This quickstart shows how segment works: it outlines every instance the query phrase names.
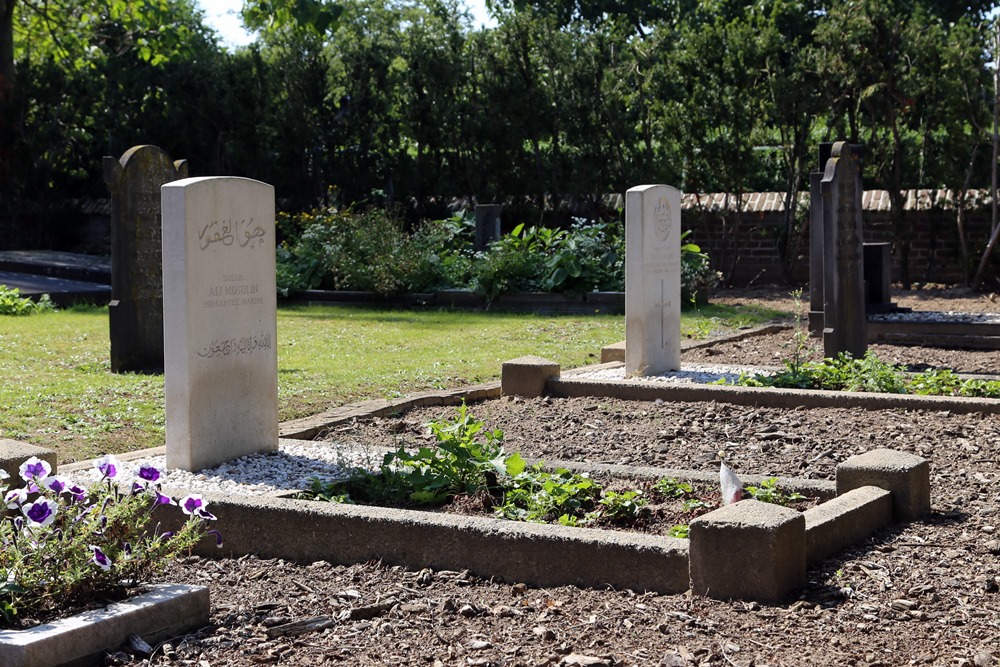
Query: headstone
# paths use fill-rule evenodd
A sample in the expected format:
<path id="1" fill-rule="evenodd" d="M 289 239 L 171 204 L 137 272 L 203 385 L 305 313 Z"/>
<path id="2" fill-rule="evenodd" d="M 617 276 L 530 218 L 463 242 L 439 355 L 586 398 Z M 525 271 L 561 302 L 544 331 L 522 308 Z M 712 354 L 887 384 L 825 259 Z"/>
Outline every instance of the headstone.
<path id="1" fill-rule="evenodd" d="M 487 250 L 501 235 L 501 206 L 493 204 L 487 205 L 477 205 L 475 209 L 475 217 L 476 223 L 475 232 L 474 249 L 478 252 Z"/>
<path id="2" fill-rule="evenodd" d="M 823 340 L 825 357 L 833 358 L 844 352 L 849 353 L 855 358 L 862 358 L 867 350 L 867 334 L 863 269 L 862 220 L 862 188 L 860 170 L 851 146 L 845 142 L 837 142 L 833 147 L 821 184 L 824 249 L 824 276 L 823 285 L 824 307 Z"/>
<path id="3" fill-rule="evenodd" d="M 626 248 L 625 285 L 626 333 L 625 370 L 627 375 L 655 375 L 680 369 L 681 244 L 680 237 L 681 192 L 675 188 L 664 185 L 643 185 L 627 190 L 625 208 Z"/>
<path id="4" fill-rule="evenodd" d="M 808 315 L 808 328 L 811 335 L 816 336 L 822 335 L 824 324 L 823 320 L 824 298 L 824 233 L 822 195 L 821 183 L 824 175 L 824 171 L 810 172 L 810 206 L 809 221 L 810 263 L 809 267 L 810 279 L 810 303 Z M 820 168 L 822 169 L 825 163 L 821 161 Z"/>
<path id="5" fill-rule="evenodd" d="M 189 178 L 162 186 L 163 230 L 163 273 L 165 336 L 166 467 L 199 470 L 250 454 L 277 450 L 278 443 L 274 188 L 267 184 L 241 177 Z"/>
<path id="6" fill-rule="evenodd" d="M 130 148 L 120 159 L 105 156 L 103 163 L 105 181 L 111 193 L 112 211 L 112 294 L 109 306 L 111 372 L 158 372 L 164 369 L 160 188 L 163 184 L 188 176 L 186 160 L 172 161 L 162 149 L 147 144 Z"/>
<path id="7" fill-rule="evenodd" d="M 879 312 L 892 306 L 890 290 L 891 286 L 891 243 L 863 243 L 863 267 L 866 290 L 866 311 L 871 312 Z"/>

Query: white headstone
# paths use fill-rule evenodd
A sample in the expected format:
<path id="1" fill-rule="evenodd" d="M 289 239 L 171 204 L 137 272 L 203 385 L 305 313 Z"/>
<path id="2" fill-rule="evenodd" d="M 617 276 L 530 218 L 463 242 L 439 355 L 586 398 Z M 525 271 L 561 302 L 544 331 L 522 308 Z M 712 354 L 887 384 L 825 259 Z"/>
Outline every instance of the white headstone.
<path id="1" fill-rule="evenodd" d="M 278 450 L 275 246 L 274 187 L 254 180 L 230 177 L 190 178 L 166 184 L 161 188 L 163 229 L 163 287 L 167 468 L 198 470 L 249 454 Z"/>
<path id="2" fill-rule="evenodd" d="M 629 189 L 626 194 L 626 264 L 625 269 L 626 333 L 625 368 L 627 375 L 654 375 L 680 369 L 680 327 L 681 285 L 680 236 L 681 192 L 675 188 L 664 185 L 644 185 Z"/>

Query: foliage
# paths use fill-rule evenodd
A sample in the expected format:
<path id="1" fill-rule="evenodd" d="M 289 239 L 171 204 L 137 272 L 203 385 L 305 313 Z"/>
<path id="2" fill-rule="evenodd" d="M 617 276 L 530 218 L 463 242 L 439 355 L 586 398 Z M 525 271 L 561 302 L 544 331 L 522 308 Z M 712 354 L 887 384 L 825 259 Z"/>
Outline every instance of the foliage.
<path id="1" fill-rule="evenodd" d="M 689 483 L 680 481 L 674 478 L 662 478 L 654 483 L 654 490 L 661 495 L 668 498 L 682 498 L 689 495 L 693 492 L 693 486 Z"/>
<path id="2" fill-rule="evenodd" d="M 882 362 L 869 350 L 863 359 L 853 359 L 850 354 L 842 353 L 835 359 L 826 358 L 820 361 L 802 361 L 798 354 L 782 361 L 786 370 L 772 375 L 761 373 L 750 376 L 742 375 L 734 383 L 743 386 L 769 387 L 888 393 L 911 393 L 919 395 L 935 395 L 992 398 L 1000 398 L 1000 381 L 977 378 L 963 379 L 950 369 L 934 369 L 909 375 L 902 368 Z"/>
<path id="3" fill-rule="evenodd" d="M 770 477 L 762 481 L 759 486 L 747 486 L 745 491 L 753 498 L 759 501 L 774 504 L 785 506 L 807 499 L 804 495 L 796 492 L 785 492 L 780 489 L 778 485 L 778 478 L 774 477 Z"/>
<path id="4" fill-rule="evenodd" d="M 502 502 L 496 510 L 496 515 L 505 519 L 534 522 L 546 522 L 557 521 L 563 525 L 577 525 L 590 522 L 594 517 L 592 513 L 601 496 L 601 486 L 585 474 L 577 474 L 561 468 L 550 472 L 543 470 L 543 464 L 539 463 L 514 476 L 505 485 Z"/>
<path id="5" fill-rule="evenodd" d="M 467 214 L 421 224 L 410 234 L 396 210 L 371 207 L 360 211 L 340 210 L 331 206 L 296 215 L 278 214 L 277 226 L 284 239 L 277 251 L 278 292 L 284 297 L 293 292 L 316 288 L 369 291 L 385 295 L 426 291 L 443 287 L 472 290 L 491 301 L 501 294 L 516 292 L 574 293 L 624 290 L 624 240 L 622 224 L 578 219 L 567 229 L 519 224 L 483 252 L 474 252 L 474 217 Z M 700 291 L 716 286 L 719 274 L 710 267 L 709 257 L 695 244 L 687 242 L 681 246 L 682 300 L 693 304 Z"/>
<path id="6" fill-rule="evenodd" d="M 696 303 L 701 293 L 716 288 L 722 275 L 711 268 L 708 254 L 702 251 L 700 246 L 690 242 L 686 242 L 681 245 L 681 298 L 684 303 Z M 691 230 L 685 230 L 681 236 L 682 242 L 691 234 Z"/>
<path id="7" fill-rule="evenodd" d="M 312 478 L 307 495 L 316 499 L 358 502 L 398 502 L 406 500 L 419 504 L 441 504 L 461 494 L 470 495 L 495 488 L 497 475 L 506 474 L 507 464 L 502 446 L 503 432 L 484 430 L 484 424 L 468 414 L 467 407 L 463 403 L 453 421 L 434 421 L 428 425 L 436 440 L 436 447 L 421 447 L 413 454 L 402 445 L 385 456 L 377 471 L 373 472 L 358 468 L 348 480 L 328 482 Z"/>
<path id="8" fill-rule="evenodd" d="M 426 291 L 441 284 L 444 276 L 440 261 L 435 252 L 445 228 L 426 226 L 411 235 L 406 232 L 402 219 L 396 212 L 388 209 L 369 209 L 361 211 L 340 211 L 332 207 L 298 215 L 278 222 L 289 229 L 302 228 L 301 235 L 280 245 L 277 256 L 279 293 L 286 295 L 290 292 L 305 289 L 323 289 L 368 291 L 383 295 Z"/>
<path id="9" fill-rule="evenodd" d="M 42 312 L 53 311 L 55 307 L 50 298 L 46 293 L 36 302 L 26 297 L 21 297 L 18 288 L 10 288 L 0 283 L 0 315 L 11 315 L 15 316 L 32 314 Z"/>
<path id="10" fill-rule="evenodd" d="M 934 395 L 976 397 L 983 398 L 1000 398 L 1000 381 L 977 378 L 962 379 L 950 369 L 932 369 L 915 375 L 909 380 L 908 389 L 917 395 Z"/>
<path id="11" fill-rule="evenodd" d="M 152 467 L 141 468 L 136 479 L 125 480 L 118 474 L 122 466 L 110 456 L 95 462 L 103 478 L 89 490 L 51 472 L 51 466 L 33 456 L 22 465 L 19 472 L 25 488 L 8 488 L 6 481 L 0 478 L 0 487 L 7 510 L 14 510 L 0 521 L 0 581 L 6 582 L 0 590 L 0 615 L 9 627 L 20 617 L 37 617 L 77 603 L 99 600 L 149 581 L 176 556 L 187 552 L 207 533 L 219 534 L 206 528 L 207 521 L 214 519 L 201 497 L 190 495 L 178 501 L 162 494 L 157 481 L 161 473 Z M 177 505 L 188 517 L 182 528 L 173 533 L 163 532 L 153 525 L 152 511 L 161 504 Z"/>
<path id="12" fill-rule="evenodd" d="M 736 383 L 745 386 L 774 387 L 886 393 L 905 393 L 906 387 L 905 376 L 901 368 L 882 362 L 869 350 L 862 359 L 855 359 L 848 353 L 840 353 L 836 359 L 827 358 L 820 361 L 797 363 L 790 361 L 785 361 L 786 371 L 773 375 L 759 374 L 749 377 L 740 377 Z"/>

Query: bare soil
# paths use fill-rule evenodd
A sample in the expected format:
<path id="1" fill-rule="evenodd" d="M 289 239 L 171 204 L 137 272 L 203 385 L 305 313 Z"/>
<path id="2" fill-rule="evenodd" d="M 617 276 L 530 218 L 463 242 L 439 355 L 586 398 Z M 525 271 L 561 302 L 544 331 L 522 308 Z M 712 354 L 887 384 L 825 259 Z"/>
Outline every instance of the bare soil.
<path id="1" fill-rule="evenodd" d="M 809 584 L 798 597 L 778 606 L 625 590 L 593 590 L 565 587 L 542 589 L 463 572 L 407 570 L 378 563 L 337 566 L 324 562 L 299 564 L 251 557 L 215 560 L 192 558 L 172 568 L 165 579 L 212 586 L 212 625 L 160 646 L 149 660 L 123 651 L 108 658 L 108 664 L 169 664 L 219 667 L 260 664 L 291 665 L 742 665 L 1000 665 L 1000 417 L 897 410 L 825 409 L 758 409 L 716 404 L 641 403 L 606 399 L 505 398 L 473 404 L 469 410 L 489 426 L 503 428 L 507 450 L 538 458 L 649 465 L 716 471 L 721 456 L 738 472 L 831 479 L 838 461 L 876 447 L 890 447 L 925 456 L 932 464 L 932 513 L 920 521 L 892 528 L 809 569 Z M 386 446 L 398 441 L 423 442 L 423 423 L 454 413 L 436 407 L 357 424 L 338 438 Z M 999 353 L 881 346 L 874 349 L 882 359 L 996 373 L 1000 367 Z M 769 336 L 687 353 L 683 360 L 722 363 L 778 363 L 787 353 L 787 337 Z M 990 299 L 953 290 L 931 289 L 897 295 L 897 302 L 924 310 L 983 312 L 996 308 Z M 779 292 L 758 290 L 720 295 L 717 301 L 758 301 L 791 308 L 794 301 Z"/>

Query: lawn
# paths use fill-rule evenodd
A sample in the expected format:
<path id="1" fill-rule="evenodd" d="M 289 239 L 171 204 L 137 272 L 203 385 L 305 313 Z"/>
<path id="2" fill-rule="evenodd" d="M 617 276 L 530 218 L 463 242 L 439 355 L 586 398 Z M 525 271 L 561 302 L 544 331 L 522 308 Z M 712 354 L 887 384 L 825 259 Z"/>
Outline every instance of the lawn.
<path id="1" fill-rule="evenodd" d="M 624 339 L 624 317 L 608 315 L 565 316 L 439 311 L 403 311 L 321 306 L 281 306 L 278 317 L 279 415 L 285 421 L 363 399 L 395 397 L 434 388 L 450 388 L 498 379 L 502 362 L 528 353 L 543 356 L 569 368 L 597 362 L 601 347 Z M 165 437 L 163 375 L 111 374 L 109 359 L 108 317 L 106 308 L 80 308 L 21 317 L 0 317 L 0 436 L 55 449 L 63 462 L 163 445 Z M 682 335 L 697 338 L 789 315 L 761 308 L 708 306 L 683 313 Z"/>

